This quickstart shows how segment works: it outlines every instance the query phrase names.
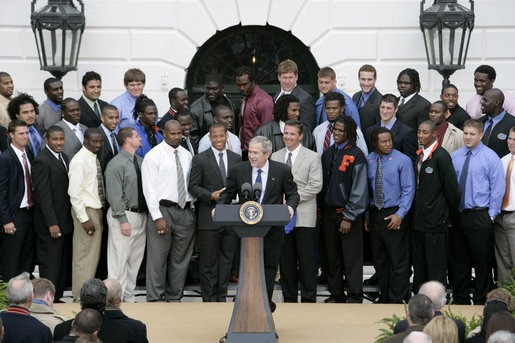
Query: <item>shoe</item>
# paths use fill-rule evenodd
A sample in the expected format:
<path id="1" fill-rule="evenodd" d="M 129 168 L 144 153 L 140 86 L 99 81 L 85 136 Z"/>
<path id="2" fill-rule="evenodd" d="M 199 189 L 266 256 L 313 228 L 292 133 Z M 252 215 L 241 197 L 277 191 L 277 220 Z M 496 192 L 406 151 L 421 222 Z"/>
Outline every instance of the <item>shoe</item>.
<path id="1" fill-rule="evenodd" d="M 231 282 L 238 283 L 239 281 L 238 277 L 235 276 L 231 276 L 229 280 L 229 282 Z"/>
<path id="2" fill-rule="evenodd" d="M 275 312 L 276 308 L 276 306 L 275 302 L 271 301 L 270 302 L 270 307 L 271 313 Z"/>
<path id="3" fill-rule="evenodd" d="M 323 301 L 325 302 L 323 303 L 345 303 L 345 301 L 337 299 L 332 296 L 331 296 Z"/>

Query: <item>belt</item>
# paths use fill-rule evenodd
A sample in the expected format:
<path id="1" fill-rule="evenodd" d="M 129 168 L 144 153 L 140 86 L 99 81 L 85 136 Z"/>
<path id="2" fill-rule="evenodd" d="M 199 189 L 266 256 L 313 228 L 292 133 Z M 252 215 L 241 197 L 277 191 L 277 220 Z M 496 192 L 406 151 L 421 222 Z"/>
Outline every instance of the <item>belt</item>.
<path id="1" fill-rule="evenodd" d="M 31 207 L 22 207 L 24 208 L 19 208 L 19 210 L 29 211 L 33 208 Z"/>
<path id="2" fill-rule="evenodd" d="M 381 211 L 388 211 L 393 209 L 397 209 L 400 207 L 396 206 L 385 208 L 380 209 L 378 208 L 374 205 L 375 206 L 370 206 L 371 211 L 372 210 Z"/>
<path id="3" fill-rule="evenodd" d="M 159 205 L 166 207 L 170 207 L 181 208 L 179 204 L 175 202 L 168 200 L 163 199 L 159 201 Z M 186 202 L 184 208 L 184 209 L 189 208 L 190 208 L 191 204 L 190 202 Z"/>
<path id="4" fill-rule="evenodd" d="M 126 211 L 130 212 L 139 213 L 144 213 L 147 211 L 145 210 L 140 209 L 132 207 L 130 208 L 126 208 Z"/>
<path id="5" fill-rule="evenodd" d="M 463 212 L 468 211 L 479 211 L 488 210 L 488 207 L 473 207 L 475 208 L 468 209 L 464 209 Z"/>
<path id="6" fill-rule="evenodd" d="M 503 210 L 500 212 L 503 214 L 511 214 L 515 213 L 515 211 L 511 211 Z"/>

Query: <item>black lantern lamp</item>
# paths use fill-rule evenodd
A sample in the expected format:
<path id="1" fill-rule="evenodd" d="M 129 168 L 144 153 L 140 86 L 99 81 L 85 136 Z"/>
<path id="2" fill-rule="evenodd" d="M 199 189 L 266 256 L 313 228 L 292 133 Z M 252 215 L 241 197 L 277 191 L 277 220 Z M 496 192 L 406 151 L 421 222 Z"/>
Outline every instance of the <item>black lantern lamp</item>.
<path id="1" fill-rule="evenodd" d="M 436 70 L 444 77 L 443 86 L 450 83 L 449 78 L 456 70 L 465 68 L 465 62 L 471 34 L 474 26 L 474 0 L 469 0 L 471 5 L 470 10 L 463 6 L 457 3 L 457 0 L 435 0 L 432 6 L 424 10 L 424 6 L 425 0 L 421 0 L 420 25 L 423 34 L 428 63 L 428 69 Z"/>
<path id="2" fill-rule="evenodd" d="M 72 0 L 48 0 L 48 4 L 35 11 L 35 5 L 37 0 L 33 0 L 31 4 L 31 25 L 35 36 L 40 64 L 40 69 L 48 71 L 55 77 L 61 79 L 68 71 L 77 70 L 77 64 L 82 35 L 85 27 L 84 5 L 82 0 L 77 0 L 82 10 L 79 11 Z"/>

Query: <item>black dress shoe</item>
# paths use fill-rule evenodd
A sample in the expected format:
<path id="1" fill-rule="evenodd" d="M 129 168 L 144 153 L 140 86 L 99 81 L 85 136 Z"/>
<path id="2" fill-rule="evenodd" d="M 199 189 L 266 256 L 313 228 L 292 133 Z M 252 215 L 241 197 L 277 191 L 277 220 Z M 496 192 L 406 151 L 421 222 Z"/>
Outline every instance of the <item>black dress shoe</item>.
<path id="1" fill-rule="evenodd" d="M 345 303 L 345 301 L 334 298 L 336 297 L 331 296 L 323 301 L 325 302 L 323 303 Z"/>
<path id="2" fill-rule="evenodd" d="M 272 313 L 276 310 L 276 306 L 275 302 L 271 301 L 270 302 L 270 309 Z"/>

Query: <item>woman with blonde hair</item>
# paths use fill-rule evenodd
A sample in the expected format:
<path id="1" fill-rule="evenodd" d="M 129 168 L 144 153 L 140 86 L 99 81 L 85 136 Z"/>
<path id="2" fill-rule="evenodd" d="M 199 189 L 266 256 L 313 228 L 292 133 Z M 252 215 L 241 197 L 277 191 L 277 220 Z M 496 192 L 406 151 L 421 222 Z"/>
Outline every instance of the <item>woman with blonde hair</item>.
<path id="1" fill-rule="evenodd" d="M 443 316 L 436 316 L 425 326 L 423 332 L 427 334 L 431 338 L 433 343 L 458 343 L 458 330 L 456 325 L 454 321 L 450 318 Z"/>

